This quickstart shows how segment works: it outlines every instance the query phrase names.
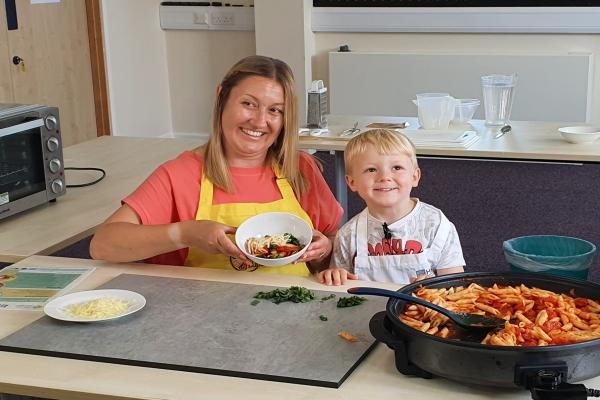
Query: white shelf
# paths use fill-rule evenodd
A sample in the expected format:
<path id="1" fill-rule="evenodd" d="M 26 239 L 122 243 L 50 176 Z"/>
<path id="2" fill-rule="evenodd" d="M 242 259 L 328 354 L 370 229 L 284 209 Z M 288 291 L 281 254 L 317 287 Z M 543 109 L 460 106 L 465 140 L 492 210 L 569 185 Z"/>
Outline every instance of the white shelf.
<path id="1" fill-rule="evenodd" d="M 315 7 L 312 11 L 312 32 L 426 32 L 503 33 L 600 33 L 600 7 L 500 7 L 495 8 L 481 7 L 449 8 L 423 7 L 407 8 L 389 7 L 357 8 Z"/>
<path id="2" fill-rule="evenodd" d="M 178 29 L 215 30 L 254 31 L 254 7 L 248 7 L 201 6 L 165 6 L 161 5 L 159 9 L 160 23 L 162 29 Z"/>

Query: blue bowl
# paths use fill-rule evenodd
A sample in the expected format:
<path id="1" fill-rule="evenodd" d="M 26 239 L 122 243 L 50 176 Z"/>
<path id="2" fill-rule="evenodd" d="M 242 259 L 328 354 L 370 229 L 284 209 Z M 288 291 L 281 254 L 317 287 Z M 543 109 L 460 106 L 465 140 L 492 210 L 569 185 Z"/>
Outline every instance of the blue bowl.
<path id="1" fill-rule="evenodd" d="M 595 244 L 582 239 L 566 236 L 544 235 L 521 236 L 503 242 L 504 255 L 512 270 L 516 271 L 537 272 L 579 279 L 587 279 L 590 267 L 594 259 L 597 250 Z"/>

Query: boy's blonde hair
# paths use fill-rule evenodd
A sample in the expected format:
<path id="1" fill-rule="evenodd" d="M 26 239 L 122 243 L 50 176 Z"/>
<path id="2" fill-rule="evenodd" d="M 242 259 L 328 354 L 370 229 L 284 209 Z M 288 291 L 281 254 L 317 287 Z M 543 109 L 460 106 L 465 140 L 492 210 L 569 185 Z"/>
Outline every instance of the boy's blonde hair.
<path id="1" fill-rule="evenodd" d="M 235 64 L 228 72 L 220 83 L 220 89 L 215 102 L 212 118 L 212 132 L 208 142 L 204 147 L 204 173 L 214 185 L 228 192 L 233 192 L 233 187 L 227 162 L 224 157 L 225 152 L 221 119 L 225 105 L 233 88 L 246 78 L 256 76 L 272 79 L 281 85 L 284 93 L 284 108 L 282 129 L 276 141 L 268 150 L 266 163 L 279 171 L 289 182 L 298 197 L 308 190 L 309 182 L 302 174 L 299 169 L 298 134 L 298 116 L 297 97 L 292 69 L 283 61 L 268 57 L 255 55 L 244 58 Z"/>
<path id="2" fill-rule="evenodd" d="M 352 166 L 353 162 L 358 155 L 366 151 L 367 145 L 372 145 L 378 153 L 386 155 L 397 154 L 404 154 L 409 157 L 414 168 L 418 168 L 416 153 L 416 149 L 412 143 L 407 137 L 400 133 L 389 129 L 372 129 L 352 138 L 347 144 L 344 154 L 345 167 L 347 175 L 352 172 Z"/>

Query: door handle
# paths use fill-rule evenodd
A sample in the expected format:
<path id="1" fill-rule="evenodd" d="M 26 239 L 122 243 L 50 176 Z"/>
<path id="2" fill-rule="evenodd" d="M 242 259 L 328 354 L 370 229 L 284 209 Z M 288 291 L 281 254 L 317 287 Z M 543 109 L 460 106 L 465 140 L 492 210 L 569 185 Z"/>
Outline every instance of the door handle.
<path id="1" fill-rule="evenodd" d="M 19 56 L 13 56 L 12 61 L 13 64 L 16 65 L 20 65 L 21 67 L 22 72 L 25 72 L 25 61 Z"/>

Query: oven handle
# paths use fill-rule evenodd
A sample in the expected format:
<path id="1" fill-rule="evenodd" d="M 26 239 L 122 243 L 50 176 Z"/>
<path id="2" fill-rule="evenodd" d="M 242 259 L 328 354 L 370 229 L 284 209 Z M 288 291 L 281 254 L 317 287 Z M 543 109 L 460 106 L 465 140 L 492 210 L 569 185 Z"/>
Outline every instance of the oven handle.
<path id="1" fill-rule="evenodd" d="M 32 121 L 30 121 L 16 125 L 5 128 L 0 129 L 0 137 L 1 137 L 21 132 L 31 129 L 43 126 L 44 124 L 44 120 L 40 118 Z"/>

